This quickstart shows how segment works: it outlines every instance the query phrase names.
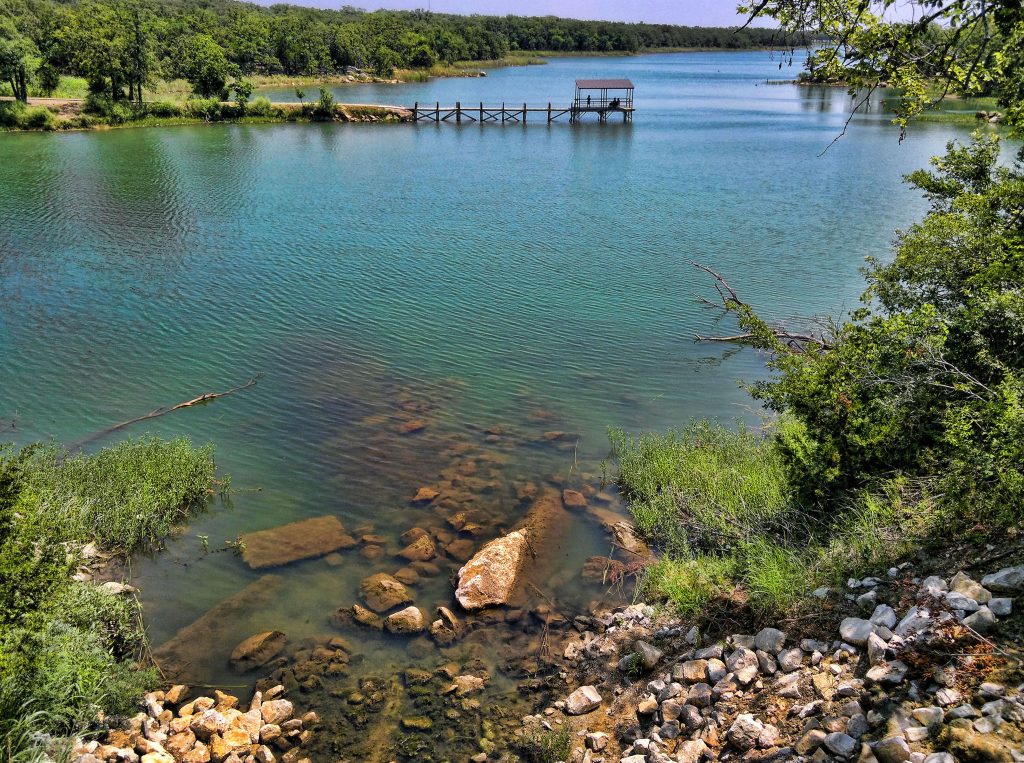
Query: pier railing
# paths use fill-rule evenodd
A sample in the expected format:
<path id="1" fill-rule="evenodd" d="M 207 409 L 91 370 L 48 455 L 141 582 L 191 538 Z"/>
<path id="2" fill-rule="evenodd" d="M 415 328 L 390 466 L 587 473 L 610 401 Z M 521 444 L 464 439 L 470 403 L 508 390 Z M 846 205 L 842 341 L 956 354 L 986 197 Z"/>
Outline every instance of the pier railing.
<path id="1" fill-rule="evenodd" d="M 608 102 L 601 105 L 593 104 L 589 105 L 575 101 L 568 106 L 548 104 L 512 104 L 488 105 L 483 103 L 463 104 L 460 100 L 453 105 L 441 105 L 439 101 L 432 105 L 416 103 L 410 110 L 414 122 L 489 123 L 516 123 L 527 124 L 531 119 L 551 123 L 567 117 L 570 123 L 578 122 L 585 113 L 596 113 L 602 123 L 606 121 L 611 113 L 622 113 L 624 122 L 631 121 L 633 110 L 631 102 L 628 106 Z"/>

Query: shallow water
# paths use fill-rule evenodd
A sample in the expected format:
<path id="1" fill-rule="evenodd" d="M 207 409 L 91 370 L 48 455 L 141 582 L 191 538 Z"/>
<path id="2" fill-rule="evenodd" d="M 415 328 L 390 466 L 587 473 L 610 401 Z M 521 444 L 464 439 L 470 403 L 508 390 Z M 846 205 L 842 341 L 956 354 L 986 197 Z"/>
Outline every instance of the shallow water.
<path id="1" fill-rule="evenodd" d="M 491 672 L 494 692 L 511 691 L 519 676 L 500 667 L 540 631 L 536 623 L 481 629 L 454 651 L 333 627 L 327 618 L 336 608 L 356 602 L 359 579 L 375 571 L 394 572 L 400 534 L 416 525 L 441 528 L 455 508 L 425 509 L 409 502 L 418 487 L 437 483 L 442 469 L 477 469 L 468 511 L 486 529 L 478 543 L 515 524 L 528 506 L 515 496 L 522 483 L 600 486 L 600 462 L 607 454 L 606 428 L 663 429 L 697 416 L 756 419 L 754 405 L 736 383 L 765 373 L 758 355 L 691 341 L 695 333 L 716 331 L 715 317 L 695 301 L 710 285 L 688 262 L 697 259 L 726 274 L 745 299 L 778 319 L 840 312 L 856 305 L 864 256 L 886 253 L 894 229 L 916 220 L 925 205 L 900 179 L 965 131 L 949 125 L 916 125 L 905 143 L 878 109 L 856 119 L 844 139 L 820 155 L 845 124 L 844 91 L 764 83 L 791 74 L 764 52 L 553 60 L 549 65 L 490 71 L 488 78 L 335 89 L 337 100 L 362 103 L 568 101 L 576 76 L 630 76 L 638 87 L 634 125 L 326 125 L 216 126 L 0 137 L 0 438 L 23 442 L 47 437 L 70 443 L 116 422 L 265 374 L 255 388 L 130 429 L 216 442 L 219 467 L 233 476 L 232 506 L 215 506 L 158 556 L 133 563 L 155 646 L 261 576 L 222 545 L 241 534 L 309 516 L 336 514 L 349 530 L 385 536 L 385 556 L 369 561 L 357 550 L 276 570 L 282 586 L 267 602 L 234 616 L 196 649 L 196 677 L 209 684 L 252 684 L 228 671 L 224 660 L 236 643 L 257 630 L 280 627 L 296 645 L 308 636 L 344 634 L 360 655 L 327 689 L 342 697 L 360 676 L 453 660 Z M 578 579 L 585 558 L 608 552 L 609 542 L 599 525 L 581 515 L 555 549 L 542 597 L 570 616 L 603 593 Z M 451 602 L 453 559 L 415 591 L 423 609 Z M 427 425 L 412 435 L 398 430 L 413 418 Z M 334 734 L 362 733 L 341 718 Z M 569 434 L 553 444 L 542 436 L 553 429 Z"/>

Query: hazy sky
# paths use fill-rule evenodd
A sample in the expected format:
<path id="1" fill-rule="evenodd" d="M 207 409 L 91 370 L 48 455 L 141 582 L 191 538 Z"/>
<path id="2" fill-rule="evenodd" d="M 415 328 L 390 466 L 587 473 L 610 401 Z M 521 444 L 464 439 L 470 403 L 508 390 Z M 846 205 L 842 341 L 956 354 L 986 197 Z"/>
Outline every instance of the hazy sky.
<path id="1" fill-rule="evenodd" d="M 337 8 L 346 4 L 370 10 L 379 8 L 400 9 L 428 8 L 433 11 L 466 14 L 476 13 L 494 15 L 555 15 L 573 18 L 655 22 L 707 26 L 729 26 L 741 23 L 744 19 L 735 13 L 737 0 L 351 0 L 347 3 L 341 0 L 289 0 L 294 3 L 329 8 Z M 264 4 L 270 4 L 270 0 L 259 0 Z"/>

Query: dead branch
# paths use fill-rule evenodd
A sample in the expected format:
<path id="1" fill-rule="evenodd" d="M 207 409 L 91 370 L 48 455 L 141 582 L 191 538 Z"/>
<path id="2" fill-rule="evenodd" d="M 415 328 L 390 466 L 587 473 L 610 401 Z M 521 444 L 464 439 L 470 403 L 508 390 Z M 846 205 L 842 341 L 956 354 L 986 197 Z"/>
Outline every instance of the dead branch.
<path id="1" fill-rule="evenodd" d="M 693 266 L 714 278 L 714 286 L 721 301 L 717 303 L 702 297 L 698 297 L 699 301 L 706 305 L 727 313 L 734 313 L 740 310 L 752 310 L 749 304 L 743 301 L 735 290 L 720 273 L 703 264 L 690 260 Z M 824 334 L 803 333 L 793 332 L 781 327 L 768 327 L 773 336 L 793 352 L 805 352 L 808 346 L 814 346 L 823 350 L 829 349 L 831 345 Z M 699 342 L 751 343 L 757 338 L 753 332 L 743 332 L 738 334 L 717 336 L 694 334 L 694 340 Z"/>
<path id="2" fill-rule="evenodd" d="M 162 416 L 178 410 L 202 404 L 227 396 L 256 385 L 263 374 L 259 373 L 244 384 L 232 388 L 223 392 L 205 393 L 191 399 L 172 406 L 164 406 L 153 410 L 148 413 L 119 423 L 88 436 L 72 446 L 69 450 L 76 450 L 107 435 L 137 423 Z"/>

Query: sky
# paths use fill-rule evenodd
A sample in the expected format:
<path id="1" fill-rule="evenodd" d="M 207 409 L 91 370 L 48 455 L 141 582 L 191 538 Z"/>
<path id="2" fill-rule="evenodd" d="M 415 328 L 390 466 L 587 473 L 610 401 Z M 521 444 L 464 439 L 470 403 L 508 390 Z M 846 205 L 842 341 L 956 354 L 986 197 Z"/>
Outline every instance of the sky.
<path id="1" fill-rule="evenodd" d="M 372 10 L 380 8 L 407 10 L 427 8 L 435 12 L 466 14 L 506 15 L 510 14 L 530 16 L 554 15 L 573 18 L 680 24 L 696 26 L 731 26 L 742 23 L 746 19 L 736 14 L 737 0 L 348 0 L 286 0 L 292 3 L 327 8 L 336 8 L 346 5 Z M 270 4 L 271 0 L 259 0 L 263 4 Z"/>

